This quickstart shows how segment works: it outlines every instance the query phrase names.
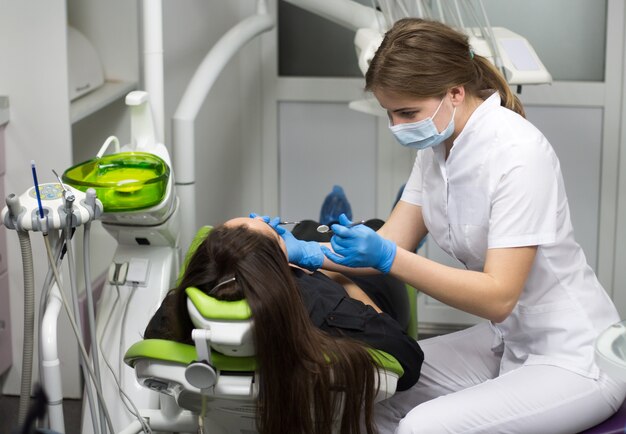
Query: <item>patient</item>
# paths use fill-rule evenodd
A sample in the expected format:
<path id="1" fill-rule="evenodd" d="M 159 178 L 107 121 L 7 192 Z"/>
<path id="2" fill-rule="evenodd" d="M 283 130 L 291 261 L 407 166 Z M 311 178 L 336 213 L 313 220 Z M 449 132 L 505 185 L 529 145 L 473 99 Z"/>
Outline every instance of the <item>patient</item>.
<path id="1" fill-rule="evenodd" d="M 260 378 L 257 423 L 259 431 L 266 434 L 284 432 L 325 434 L 331 432 L 336 410 L 340 404 L 338 390 L 343 393 L 340 433 L 359 434 L 359 422 L 362 417 L 367 433 L 373 433 L 372 410 L 377 372 L 371 355 L 365 349 L 369 347 L 385 351 L 397 359 L 406 372 L 398 381 L 398 390 L 405 390 L 417 382 L 424 355 L 416 342 L 407 336 L 398 323 L 378 308 L 370 298 L 353 283 L 344 278 L 346 288 L 319 272 L 312 273 L 288 264 L 283 242 L 273 229 L 260 219 L 238 218 L 214 229 L 191 257 L 179 286 L 171 290 L 145 331 L 145 338 L 169 339 L 192 344 L 191 333 L 193 327 L 187 311 L 185 288 L 193 286 L 218 299 L 235 300 L 246 298 L 254 320 L 254 339 Z"/>

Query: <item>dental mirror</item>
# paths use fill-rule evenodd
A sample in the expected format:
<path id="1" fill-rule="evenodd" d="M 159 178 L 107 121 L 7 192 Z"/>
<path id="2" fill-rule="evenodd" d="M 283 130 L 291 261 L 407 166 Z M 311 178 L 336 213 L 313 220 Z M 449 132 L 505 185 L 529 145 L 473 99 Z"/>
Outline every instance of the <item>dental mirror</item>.
<path id="1" fill-rule="evenodd" d="M 332 232 L 332 230 L 328 225 L 322 224 L 317 227 L 317 232 L 321 233 L 325 233 Z M 351 227 L 365 223 L 365 222 L 366 221 L 362 220 L 360 221 L 354 222 L 347 226 L 345 227 Z"/>

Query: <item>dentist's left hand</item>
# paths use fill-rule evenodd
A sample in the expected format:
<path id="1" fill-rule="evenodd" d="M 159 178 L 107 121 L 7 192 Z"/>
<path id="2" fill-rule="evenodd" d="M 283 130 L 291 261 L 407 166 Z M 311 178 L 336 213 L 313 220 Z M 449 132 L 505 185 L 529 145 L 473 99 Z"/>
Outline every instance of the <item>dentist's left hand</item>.
<path id="1" fill-rule="evenodd" d="M 395 243 L 382 237 L 369 227 L 362 225 L 356 225 L 352 226 L 352 222 L 343 213 L 339 218 L 339 224 L 335 224 L 331 227 L 334 233 L 331 239 L 331 245 L 334 251 L 322 246 L 324 255 L 337 264 L 352 267 L 373 267 L 384 273 L 389 273 L 396 255 L 397 247 Z"/>
<path id="2" fill-rule="evenodd" d="M 319 243 L 312 241 L 305 241 L 296 239 L 291 232 L 280 226 L 279 227 L 280 217 L 271 218 L 267 216 L 261 216 L 251 213 L 250 218 L 260 217 L 278 233 L 285 242 L 289 262 L 312 271 L 319 269 L 323 265 L 324 257 Z"/>

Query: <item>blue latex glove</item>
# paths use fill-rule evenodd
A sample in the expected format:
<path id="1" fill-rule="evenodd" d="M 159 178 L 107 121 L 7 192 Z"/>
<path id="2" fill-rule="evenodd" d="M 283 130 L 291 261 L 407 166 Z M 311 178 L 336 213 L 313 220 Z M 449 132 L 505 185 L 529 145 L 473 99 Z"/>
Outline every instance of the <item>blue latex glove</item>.
<path id="1" fill-rule="evenodd" d="M 373 267 L 384 273 L 388 273 L 395 258 L 397 248 L 395 243 L 382 237 L 370 228 L 364 225 L 357 225 L 349 227 L 352 223 L 343 213 L 339 218 L 339 224 L 335 224 L 331 227 L 334 233 L 331 242 L 334 252 L 325 247 L 322 247 L 324 255 L 335 263 L 351 267 Z"/>
<path id="2" fill-rule="evenodd" d="M 279 217 L 270 218 L 269 216 L 259 216 L 255 213 L 250 213 L 250 218 L 260 217 L 278 233 L 285 242 L 287 250 L 289 262 L 312 271 L 316 270 L 322 266 L 324 258 L 320 244 L 316 242 L 299 240 L 294 237 L 292 233 L 279 225 L 280 221 Z"/>
<path id="3" fill-rule="evenodd" d="M 313 272 L 322 266 L 324 259 L 324 254 L 322 253 L 321 246 L 318 242 L 298 240 L 293 236 L 291 232 L 282 227 L 277 225 L 274 228 L 278 234 L 282 237 L 285 242 L 287 250 L 289 263 L 290 262 Z"/>
<path id="4" fill-rule="evenodd" d="M 249 214 L 250 219 L 251 218 L 261 218 L 265 223 L 269 224 L 272 228 L 276 229 L 276 228 L 280 222 L 280 217 L 276 216 L 278 217 L 271 218 L 268 216 L 261 216 L 253 212 Z"/>

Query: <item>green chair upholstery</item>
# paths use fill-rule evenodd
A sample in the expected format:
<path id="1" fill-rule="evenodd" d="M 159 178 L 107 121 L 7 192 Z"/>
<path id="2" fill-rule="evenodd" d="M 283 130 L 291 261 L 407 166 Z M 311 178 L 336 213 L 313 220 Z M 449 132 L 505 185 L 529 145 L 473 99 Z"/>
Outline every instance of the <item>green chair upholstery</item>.
<path id="1" fill-rule="evenodd" d="M 134 344 L 128 349 L 124 357 L 124 362 L 129 366 L 134 367 L 137 361 L 143 358 L 147 358 L 183 365 L 187 365 L 197 360 L 197 354 L 194 345 L 159 339 L 145 339 Z M 248 372 L 255 371 L 256 367 L 256 361 L 254 357 L 231 357 L 222 355 L 217 352 L 213 354 L 213 362 L 216 368 L 220 370 L 232 372 Z M 404 374 L 404 370 L 397 360 L 389 354 L 381 350 L 367 349 L 379 367 L 395 374 L 399 377 Z"/>
<path id="2" fill-rule="evenodd" d="M 195 347 L 194 345 L 159 339 L 145 339 L 134 344 L 128 349 L 124 357 L 124 362 L 133 368 L 138 359 L 147 358 L 184 365 L 188 365 L 198 359 Z M 256 359 L 253 357 L 230 357 L 214 352 L 212 362 L 218 370 L 222 371 L 237 372 L 251 372 L 256 370 Z"/>
<path id="3" fill-rule="evenodd" d="M 246 300 L 230 301 L 221 301 L 214 298 L 195 288 L 187 288 L 186 293 L 200 314 L 205 318 L 209 318 L 215 320 L 245 320 L 251 318 L 251 314 L 250 309 Z M 392 356 L 384 351 L 372 349 L 368 349 L 378 366 L 400 376 L 404 375 L 404 370 L 396 359 Z M 231 357 L 237 359 L 240 357 Z"/>
<path id="4" fill-rule="evenodd" d="M 413 287 L 407 284 L 406 287 L 408 298 L 409 303 L 410 315 L 409 323 L 407 329 L 407 334 L 416 340 L 418 339 L 418 329 L 417 306 L 417 290 Z"/>

